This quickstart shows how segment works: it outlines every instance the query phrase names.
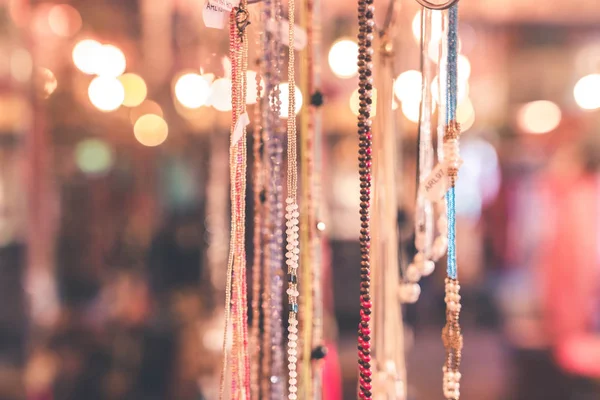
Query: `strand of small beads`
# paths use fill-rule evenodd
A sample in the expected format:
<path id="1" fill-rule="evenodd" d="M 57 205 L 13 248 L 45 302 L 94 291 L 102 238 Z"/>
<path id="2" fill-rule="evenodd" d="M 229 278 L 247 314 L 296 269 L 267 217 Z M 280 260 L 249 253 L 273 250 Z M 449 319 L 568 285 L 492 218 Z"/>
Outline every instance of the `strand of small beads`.
<path id="1" fill-rule="evenodd" d="M 429 55 L 429 47 L 431 43 L 432 21 L 432 10 L 423 7 L 421 14 L 421 50 L 422 94 L 418 131 L 417 150 L 418 160 L 417 167 L 417 197 L 415 215 L 415 247 L 417 251 L 412 262 L 406 269 L 404 276 L 404 281 L 401 286 L 400 295 L 402 303 L 415 303 L 419 298 L 421 292 L 419 284 L 421 277 L 431 275 L 435 268 L 435 264 L 431 259 L 434 226 L 433 221 L 433 209 L 431 200 L 427 197 L 423 187 L 433 169 L 434 155 L 432 136 L 432 124 L 433 102 L 431 90 L 431 81 L 433 77 L 433 63 Z"/>
<path id="2" fill-rule="evenodd" d="M 456 220 L 455 187 L 461 162 L 459 151 L 460 125 L 456 122 L 457 92 L 458 7 L 454 5 L 449 10 L 448 43 L 446 120 L 447 124 L 443 142 L 445 162 L 450 188 L 446 195 L 448 227 L 448 256 L 447 276 L 445 284 L 446 324 L 442 332 L 442 338 L 446 351 L 446 359 L 443 369 L 443 390 L 445 398 L 449 400 L 460 400 L 460 383 L 461 375 L 459 371 L 462 356 L 463 338 L 459 321 L 461 307 L 459 292 L 460 288 L 457 271 L 456 246 Z"/>
<path id="3" fill-rule="evenodd" d="M 268 194 L 270 211 L 271 235 L 269 244 L 270 294 L 270 345 L 271 349 L 270 360 L 270 400 L 282 400 L 285 395 L 283 335 L 283 292 L 284 278 L 283 263 L 284 231 L 283 226 L 284 220 L 283 171 L 282 167 L 283 159 L 283 146 L 285 134 L 280 118 L 282 101 L 280 97 L 281 68 L 283 63 L 282 50 L 282 36 L 279 30 L 269 32 L 267 38 L 268 54 L 266 58 L 270 60 L 269 75 L 265 76 L 266 82 L 266 93 L 272 93 L 269 97 L 270 106 L 269 119 L 270 129 L 267 148 L 270 165 L 270 178 Z M 270 0 L 267 25 L 280 26 L 281 20 L 281 0 Z"/>
<path id="4" fill-rule="evenodd" d="M 225 329 L 223 342 L 224 356 L 221 374 L 220 399 L 224 399 L 226 395 L 225 388 L 228 372 L 230 372 L 231 382 L 230 392 L 228 398 L 235 400 L 246 399 L 250 394 L 250 369 L 248 356 L 247 305 L 245 237 L 245 224 L 247 152 L 246 133 L 245 125 L 241 127 L 241 133 L 237 136 L 237 122 L 246 111 L 245 97 L 246 93 L 247 47 L 247 34 L 245 30 L 248 21 L 247 0 L 242 0 L 239 7 L 232 10 L 230 14 L 230 57 L 232 64 L 232 114 L 230 160 L 231 206 L 231 231 L 229 260 L 227 270 Z M 232 326 L 232 344 L 231 353 L 228 348 L 228 330 Z M 230 356 L 232 361 L 230 370 L 227 369 Z"/>
<path id="5" fill-rule="evenodd" d="M 325 228 L 325 224 L 320 222 L 321 210 L 321 154 L 320 145 L 322 130 L 320 125 L 321 117 L 320 109 L 323 103 L 323 97 L 319 90 L 321 82 L 321 65 L 320 50 L 321 46 L 320 17 L 321 9 L 319 0 L 305 0 L 304 4 L 305 10 L 307 41 L 305 62 L 306 72 L 306 93 L 312 94 L 310 104 L 307 108 L 307 122 L 302 131 L 305 140 L 303 152 L 307 155 L 302 158 L 301 166 L 306 165 L 307 196 L 303 199 L 306 203 L 309 251 L 304 250 L 306 265 L 301 266 L 308 271 L 310 284 L 308 296 L 311 300 L 307 315 L 310 311 L 310 316 L 304 318 L 306 328 L 304 333 L 305 347 L 309 352 L 305 352 L 303 362 L 309 367 L 304 369 L 304 396 L 316 400 L 322 399 L 323 361 L 327 351 L 323 343 L 323 330 L 322 243 L 321 233 Z"/>
<path id="6" fill-rule="evenodd" d="M 437 231 L 437 235 L 434 240 L 431 257 L 434 262 L 438 262 L 447 252 L 448 245 L 447 236 L 448 231 L 447 210 L 446 198 L 444 196 L 435 203 L 438 218 L 436 222 Z M 446 121 L 446 93 L 447 89 L 446 85 L 438 84 L 438 96 L 437 100 L 438 106 L 437 142 L 437 155 L 438 163 L 444 164 L 443 137 L 445 133 Z M 440 68 L 447 62 L 447 48 L 445 38 L 443 34 L 443 40 L 440 40 L 438 52 L 438 77 L 444 76 Z M 443 32 L 447 29 L 447 12 L 435 11 L 442 13 L 440 31 Z M 432 29 L 437 29 L 433 26 Z"/>
<path id="7" fill-rule="evenodd" d="M 370 210 L 372 173 L 372 149 L 371 112 L 373 81 L 372 72 L 373 66 L 372 59 L 374 51 L 372 47 L 374 24 L 374 0 L 358 0 L 358 12 L 359 32 L 358 36 L 359 52 L 358 58 L 359 76 L 359 109 L 358 124 L 359 146 L 360 204 L 360 213 L 361 227 L 359 239 L 361 256 L 360 310 L 360 320 L 358 332 L 358 352 L 359 378 L 358 397 L 363 400 L 372 398 L 372 388 L 371 343 L 370 318 L 372 305 L 370 291 L 371 287 L 370 264 Z"/>
<path id="8" fill-rule="evenodd" d="M 264 170 L 262 156 L 262 105 L 262 98 L 263 90 L 260 73 L 257 73 L 255 82 L 257 91 L 256 104 L 254 111 L 253 147 L 253 166 L 252 175 L 254 211 L 253 220 L 253 252 L 252 275 L 252 322 L 250 334 L 251 399 L 260 399 L 260 377 L 261 355 L 262 351 L 260 326 L 261 312 L 261 286 L 264 273 L 263 235 L 265 218 L 264 189 Z M 261 57 L 262 49 L 261 42 L 263 33 L 259 31 L 257 35 L 257 50 L 256 65 L 260 71 L 262 67 Z"/>
<path id="9" fill-rule="evenodd" d="M 300 307 L 303 311 L 300 317 L 299 363 L 298 368 L 299 372 L 298 397 L 306 398 L 313 394 L 313 376 L 311 355 L 313 346 L 314 296 L 313 284 L 316 284 L 314 270 L 317 265 L 315 258 L 315 234 L 316 228 L 313 197 L 314 190 L 313 177 L 313 161 L 314 109 L 310 104 L 300 109 L 299 150 L 300 166 L 299 183 L 301 211 L 300 226 L 300 246 L 303 250 L 300 255 L 301 284 L 300 291 Z M 311 94 L 313 90 L 313 74 L 314 64 L 312 54 L 312 0 L 299 0 L 299 6 L 300 26 L 306 30 L 306 46 L 300 54 L 300 89 L 302 94 Z"/>
<path id="10" fill-rule="evenodd" d="M 296 101 L 295 90 L 295 0 L 288 0 L 288 18 L 289 22 L 288 39 L 288 89 L 287 148 L 288 167 L 287 174 L 287 180 L 288 196 L 286 200 L 286 227 L 287 243 L 286 262 L 288 269 L 288 287 L 287 291 L 289 307 L 288 324 L 288 367 L 289 371 L 288 382 L 288 400 L 294 400 L 298 399 L 298 375 L 297 371 L 299 331 L 298 326 L 298 315 L 299 311 L 298 298 L 299 294 L 298 287 L 298 271 L 300 255 L 299 236 L 299 211 L 297 190 L 298 186 L 297 143 L 297 134 L 295 108 Z"/>
<path id="11" fill-rule="evenodd" d="M 264 188 L 261 194 L 261 200 L 264 204 L 264 217 L 262 234 L 264 246 L 264 266 L 262 278 L 262 327 L 263 332 L 261 345 L 260 388 L 261 398 L 269 398 L 271 387 L 271 365 L 272 351 L 271 336 L 272 314 L 271 295 L 273 254 L 272 250 L 276 248 L 273 229 L 275 220 L 274 209 L 275 197 L 274 199 L 272 181 L 275 175 L 273 167 L 274 147 L 271 141 L 273 129 L 273 123 L 271 101 L 272 96 L 266 95 L 259 100 L 261 114 L 262 130 L 261 138 L 263 143 Z M 260 44 L 263 59 L 260 65 L 260 74 L 264 80 L 264 93 L 270 94 L 274 87 L 273 80 L 273 67 L 270 34 L 265 28 L 271 14 L 271 0 L 265 0 L 260 15 L 261 19 L 260 24 L 263 30 L 260 39 Z"/>

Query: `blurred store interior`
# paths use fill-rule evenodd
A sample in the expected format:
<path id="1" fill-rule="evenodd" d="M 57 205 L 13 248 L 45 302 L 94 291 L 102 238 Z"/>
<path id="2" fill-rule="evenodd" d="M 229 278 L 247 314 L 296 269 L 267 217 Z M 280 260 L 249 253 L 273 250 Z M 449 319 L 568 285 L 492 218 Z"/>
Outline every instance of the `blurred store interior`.
<path id="1" fill-rule="evenodd" d="M 226 34 L 204 27 L 201 14 L 202 0 L 0 0 L 0 400 L 182 400 L 217 399 L 221 357 L 225 272 L 228 249 L 228 160 L 231 86 Z M 596 0 L 461 0 L 458 118 L 464 128 L 461 147 L 464 161 L 458 185 L 458 243 L 463 293 L 463 328 L 465 336 L 462 394 L 468 400 L 600 400 L 600 3 Z M 331 312 L 324 329 L 331 347 L 330 378 L 335 389 L 326 400 L 353 399 L 356 391 L 356 326 L 358 315 L 358 181 L 356 171 L 356 11 L 343 0 L 328 0 L 323 8 L 323 109 L 325 165 L 322 172 L 331 271 L 326 302 Z M 412 242 L 417 124 L 421 92 L 419 65 L 420 10 L 415 1 L 402 0 L 395 58 L 394 107 L 399 123 L 401 167 L 398 172 L 400 247 L 405 258 L 414 253 Z M 409 400 L 440 399 L 443 349 L 439 334 L 444 321 L 443 268 L 424 280 L 421 301 L 405 308 Z M 256 102 L 256 89 L 249 88 L 248 103 Z"/>

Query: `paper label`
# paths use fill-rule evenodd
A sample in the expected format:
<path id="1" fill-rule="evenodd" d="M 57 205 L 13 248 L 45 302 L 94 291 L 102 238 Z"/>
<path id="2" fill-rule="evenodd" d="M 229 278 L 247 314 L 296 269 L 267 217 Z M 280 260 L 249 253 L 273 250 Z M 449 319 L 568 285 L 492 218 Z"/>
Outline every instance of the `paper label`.
<path id="1" fill-rule="evenodd" d="M 242 137 L 246 127 L 250 124 L 250 120 L 248 115 L 246 111 L 245 113 L 241 114 L 238 119 L 234 128 L 234 129 L 231 140 L 231 145 L 232 147 L 236 145 L 237 143 Z"/>
<path id="2" fill-rule="evenodd" d="M 203 18 L 205 25 L 209 28 L 220 29 L 224 29 L 228 20 L 229 12 L 220 7 L 215 5 L 208 1 L 205 5 L 203 9 Z"/>
<path id="3" fill-rule="evenodd" d="M 299 51 L 305 48 L 307 44 L 307 32 L 301 27 L 295 24 L 294 35 L 294 50 Z M 289 20 L 282 20 L 279 25 L 279 28 L 281 37 L 286 39 L 282 40 L 284 45 L 289 46 L 288 34 L 289 32 Z M 276 22 L 273 18 L 267 21 L 267 30 L 271 32 L 276 32 L 277 26 Z"/>
<path id="4" fill-rule="evenodd" d="M 228 12 L 229 12 L 234 8 L 239 6 L 240 2 L 240 0 L 208 0 L 208 4 L 209 3 L 222 9 Z"/>
<path id="5" fill-rule="evenodd" d="M 448 181 L 446 171 L 444 165 L 439 163 L 431 172 L 424 182 L 421 183 L 421 189 L 430 202 L 436 202 L 440 200 L 445 194 L 448 188 Z"/>

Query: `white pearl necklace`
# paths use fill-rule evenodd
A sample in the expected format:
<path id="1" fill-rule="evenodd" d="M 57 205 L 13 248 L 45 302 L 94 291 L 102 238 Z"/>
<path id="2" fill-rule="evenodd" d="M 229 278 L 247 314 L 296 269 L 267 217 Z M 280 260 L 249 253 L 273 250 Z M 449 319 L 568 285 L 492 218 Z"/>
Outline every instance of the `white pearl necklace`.
<path id="1" fill-rule="evenodd" d="M 299 264 L 299 214 L 298 207 L 293 198 L 286 198 L 286 232 L 287 236 L 286 257 L 286 263 L 288 267 L 288 287 L 287 292 L 290 310 L 288 324 L 288 367 L 289 371 L 288 388 L 288 399 L 293 400 L 297 400 L 297 391 L 298 333 L 298 299 L 299 293 L 297 283 L 297 271 Z"/>

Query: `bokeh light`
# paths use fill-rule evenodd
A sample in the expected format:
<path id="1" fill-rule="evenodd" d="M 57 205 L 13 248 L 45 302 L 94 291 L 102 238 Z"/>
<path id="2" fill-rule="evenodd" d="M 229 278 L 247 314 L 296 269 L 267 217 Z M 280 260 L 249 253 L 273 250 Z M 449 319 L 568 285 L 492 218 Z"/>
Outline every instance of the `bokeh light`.
<path id="1" fill-rule="evenodd" d="M 232 108 L 231 103 L 231 91 L 232 83 L 230 79 L 226 78 L 221 78 L 214 81 L 211 87 L 210 95 L 209 100 L 209 104 L 219 111 L 231 111 Z"/>
<path id="2" fill-rule="evenodd" d="M 19 82 L 24 83 L 30 80 L 32 76 L 33 70 L 33 62 L 31 54 L 25 49 L 19 48 L 14 51 L 11 55 L 10 60 L 10 68 L 11 74 L 14 79 Z"/>
<path id="3" fill-rule="evenodd" d="M 35 86 L 36 92 L 40 97 L 45 99 L 49 97 L 57 89 L 58 83 L 56 78 L 53 72 L 47 68 L 41 67 L 36 68 L 35 81 Z"/>
<path id="4" fill-rule="evenodd" d="M 406 101 L 402 103 L 401 109 L 404 116 L 411 122 L 416 123 L 419 121 L 420 113 L 420 101 Z"/>
<path id="5" fill-rule="evenodd" d="M 562 115 L 561 111 L 558 105 L 550 101 L 541 100 L 528 103 L 522 106 L 517 113 L 517 122 L 519 126 L 524 132 L 534 134 L 544 134 L 552 131 L 557 128 L 560 123 Z"/>
<path id="6" fill-rule="evenodd" d="M 483 207 L 493 202 L 499 193 L 502 177 L 498 161 L 498 155 L 495 148 L 488 142 L 480 138 L 471 138 L 464 140 L 461 144 L 461 156 L 464 162 L 460 172 L 456 190 L 457 202 L 457 214 L 476 220 L 480 218 Z"/>
<path id="7" fill-rule="evenodd" d="M 194 109 L 198 108 L 207 104 L 211 91 L 210 83 L 201 75 L 194 73 L 187 73 L 177 78 L 174 88 L 175 96 L 181 105 L 187 108 Z"/>
<path id="8" fill-rule="evenodd" d="M 70 5 L 66 4 L 56 4 L 50 9 L 48 15 L 48 23 L 52 32 L 57 35 L 63 37 L 70 37 L 77 33 L 81 29 L 82 23 L 82 18 L 78 11 Z"/>
<path id="9" fill-rule="evenodd" d="M 159 104 L 153 101 L 149 100 L 144 100 L 140 105 L 136 107 L 131 109 L 130 114 L 130 120 L 132 124 L 135 124 L 140 117 L 147 114 L 152 114 L 157 115 L 161 117 L 164 117 L 163 111 Z"/>
<path id="10" fill-rule="evenodd" d="M 139 105 L 146 99 L 147 93 L 147 86 L 143 78 L 136 74 L 131 73 L 127 73 L 119 77 L 118 79 L 124 87 L 125 93 L 125 97 L 122 104 L 128 107 L 135 107 Z"/>
<path id="11" fill-rule="evenodd" d="M 74 47 L 72 54 L 73 61 L 76 67 L 83 73 L 91 75 L 96 73 L 96 65 L 95 61 L 102 46 L 99 42 L 91 39 L 86 39 L 77 43 Z"/>
<path id="12" fill-rule="evenodd" d="M 95 107 L 104 112 L 109 112 L 118 109 L 122 104 L 125 98 L 125 89 L 119 80 L 115 78 L 105 77 L 95 77 L 90 83 L 88 90 L 88 95 L 91 102 Z"/>
<path id="13" fill-rule="evenodd" d="M 280 98 L 281 102 L 280 117 L 283 118 L 288 118 L 289 114 L 289 83 L 283 83 L 279 85 L 280 89 Z M 303 97 L 300 90 L 296 85 L 295 90 L 295 106 L 294 110 L 296 115 L 300 112 L 303 102 Z"/>
<path id="14" fill-rule="evenodd" d="M 136 122 L 134 126 L 134 134 L 136 139 L 143 145 L 149 147 L 154 147 L 160 145 L 167 139 L 168 133 L 168 126 L 165 120 L 160 116 L 153 114 L 147 114 L 140 117 Z"/>
<path id="15" fill-rule="evenodd" d="M 28 24 L 28 28 L 33 35 L 44 38 L 48 36 L 53 33 L 49 23 L 50 21 L 49 15 L 52 8 L 53 4 L 46 2 L 38 2 L 29 6 L 29 14 L 30 16 Z"/>
<path id="16" fill-rule="evenodd" d="M 85 139 L 77 144 L 74 153 L 76 165 L 83 173 L 92 175 L 105 174 L 112 167 L 114 160 L 113 152 L 109 145 L 100 139 Z"/>
<path id="17" fill-rule="evenodd" d="M 328 59 L 331 70 L 337 77 L 344 78 L 350 78 L 357 75 L 358 69 L 357 63 L 358 59 L 358 53 L 359 49 L 358 45 L 355 41 L 348 39 L 341 39 L 334 43 L 330 49 Z"/>
<path id="18" fill-rule="evenodd" d="M 124 54 L 118 47 L 109 44 L 105 44 L 95 53 L 94 62 L 94 71 L 98 76 L 117 77 L 123 74 L 126 69 L 126 59 Z"/>
<path id="19" fill-rule="evenodd" d="M 434 45 L 438 43 L 442 37 L 443 30 L 442 27 L 442 17 L 443 15 L 441 11 L 432 11 L 432 24 L 431 41 Z M 419 10 L 414 17 L 412 23 L 412 32 L 415 39 L 418 43 L 421 39 L 421 22 L 422 14 Z"/>
<path id="20" fill-rule="evenodd" d="M 403 102 L 420 102 L 422 91 L 422 76 L 420 72 L 415 70 L 409 70 L 400 74 L 394 82 L 394 92 L 397 98 Z"/>
<path id="21" fill-rule="evenodd" d="M 461 54 L 461 55 L 458 56 L 457 63 L 457 76 L 458 80 L 462 81 L 466 81 L 470 78 L 471 72 L 471 64 L 469 59 L 465 56 Z"/>
<path id="22" fill-rule="evenodd" d="M 471 100 L 467 98 L 458 105 L 456 112 L 456 117 L 461 126 L 461 132 L 467 132 L 474 125 L 475 119 L 475 112 L 473 104 Z"/>
<path id="23" fill-rule="evenodd" d="M 349 104 L 351 110 L 354 115 L 357 116 L 359 115 L 360 102 L 358 88 L 354 90 L 354 91 L 350 97 Z M 375 117 L 377 109 L 377 89 L 373 88 L 372 92 L 371 117 Z M 393 103 L 392 105 L 392 110 L 393 109 Z"/>
<path id="24" fill-rule="evenodd" d="M 576 84 L 574 88 L 574 97 L 576 102 L 582 109 L 589 110 L 600 109 L 600 74 L 590 74 L 580 79 Z"/>

